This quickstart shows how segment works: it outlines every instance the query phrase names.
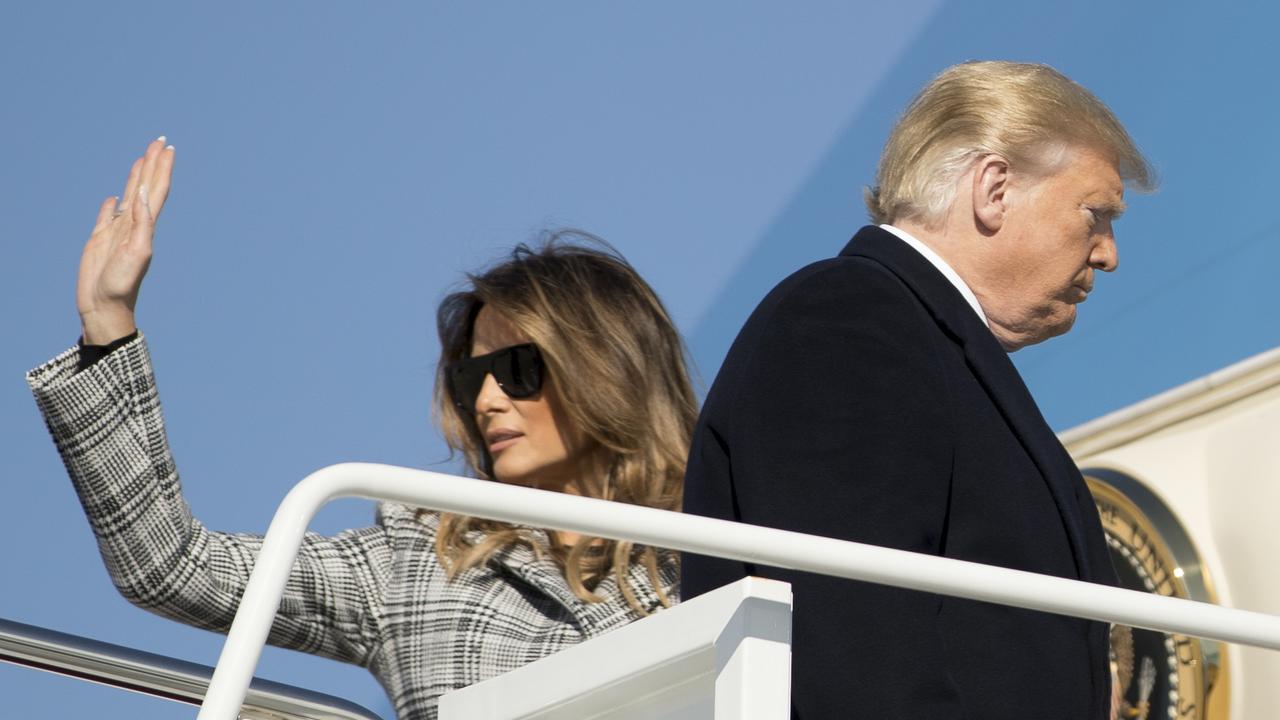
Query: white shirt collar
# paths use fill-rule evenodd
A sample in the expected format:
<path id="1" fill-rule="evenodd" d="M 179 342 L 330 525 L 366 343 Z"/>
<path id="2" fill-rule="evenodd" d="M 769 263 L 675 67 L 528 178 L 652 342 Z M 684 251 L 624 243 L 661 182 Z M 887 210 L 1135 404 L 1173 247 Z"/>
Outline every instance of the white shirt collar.
<path id="1" fill-rule="evenodd" d="M 969 287 L 946 261 L 932 249 L 905 231 L 901 229 L 888 224 L 881 224 L 879 227 L 893 234 L 917 251 L 943 274 L 960 293 L 976 313 L 986 326 L 990 325 L 975 295 Z"/>

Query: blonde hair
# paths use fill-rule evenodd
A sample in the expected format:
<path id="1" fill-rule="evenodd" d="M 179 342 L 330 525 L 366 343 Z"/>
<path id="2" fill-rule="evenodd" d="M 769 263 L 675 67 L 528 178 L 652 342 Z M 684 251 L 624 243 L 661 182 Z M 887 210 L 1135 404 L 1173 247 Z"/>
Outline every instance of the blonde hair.
<path id="1" fill-rule="evenodd" d="M 488 306 L 513 323 L 541 352 L 570 422 L 596 444 L 601 476 L 580 479 L 584 495 L 674 511 L 681 507 L 686 455 L 698 411 L 687 371 L 685 347 L 661 301 L 634 269 L 606 242 L 581 231 L 562 231 L 547 236 L 537 247 L 518 245 L 507 260 L 468 278 L 470 287 L 445 297 L 438 310 L 441 356 L 435 384 L 434 415 L 449 445 L 463 455 L 475 476 L 493 480 L 490 459 L 473 419 L 455 407 L 446 387 L 444 369 L 447 364 L 470 355 L 472 325 L 481 307 Z M 613 570 L 626 601 L 640 614 L 646 613 L 626 579 L 634 562 L 643 564 L 662 604 L 671 604 L 660 582 L 659 564 L 674 568 L 679 556 L 669 551 L 583 536 L 568 548 L 556 545 L 550 549 L 576 596 L 588 602 L 602 601 L 593 588 Z M 529 529 L 472 517 L 442 513 L 436 540 L 436 551 L 452 578 L 509 546 L 521 544 L 542 553 Z"/>
<path id="2" fill-rule="evenodd" d="M 1085 147 L 1113 157 L 1122 180 L 1141 191 L 1153 190 L 1156 183 L 1153 169 L 1113 113 L 1089 91 L 1049 66 L 1001 61 L 968 62 L 947 68 L 922 89 L 893 128 L 882 153 L 874 187 L 866 189 L 865 198 L 871 219 L 876 224 L 911 219 L 933 226 L 940 222 L 955 196 L 957 181 L 980 156 L 993 153 L 1004 157 L 1014 167 L 1033 172 L 1049 171 L 1049 158 L 1062 156 L 1058 151 L 1071 147 Z"/>

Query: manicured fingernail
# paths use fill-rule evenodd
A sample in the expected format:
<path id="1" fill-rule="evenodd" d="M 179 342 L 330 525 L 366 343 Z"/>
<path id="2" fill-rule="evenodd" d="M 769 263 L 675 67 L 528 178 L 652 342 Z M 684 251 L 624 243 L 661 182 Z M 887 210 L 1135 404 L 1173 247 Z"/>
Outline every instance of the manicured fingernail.
<path id="1" fill-rule="evenodd" d="M 157 141 L 162 142 L 162 143 L 166 141 L 166 136 L 162 135 L 157 138 Z"/>
<path id="2" fill-rule="evenodd" d="M 171 151 L 175 150 L 175 149 L 174 145 L 170 144 L 165 147 L 165 150 L 169 150 Z"/>

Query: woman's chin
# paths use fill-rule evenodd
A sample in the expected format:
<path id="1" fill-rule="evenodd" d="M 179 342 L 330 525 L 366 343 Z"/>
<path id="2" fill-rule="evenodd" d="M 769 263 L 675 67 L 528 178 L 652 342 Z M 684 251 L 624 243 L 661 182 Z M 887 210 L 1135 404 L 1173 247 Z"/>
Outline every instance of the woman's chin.
<path id="1" fill-rule="evenodd" d="M 566 492 L 568 483 L 562 478 L 556 477 L 550 477 L 537 473 L 504 472 L 500 466 L 494 466 L 494 478 L 505 484 L 558 492 Z"/>
<path id="2" fill-rule="evenodd" d="M 539 487 L 537 473 L 529 472 L 526 468 L 513 467 L 514 463 L 503 463 L 500 458 L 493 466 L 494 478 L 503 484 L 507 484 L 526 487 Z"/>

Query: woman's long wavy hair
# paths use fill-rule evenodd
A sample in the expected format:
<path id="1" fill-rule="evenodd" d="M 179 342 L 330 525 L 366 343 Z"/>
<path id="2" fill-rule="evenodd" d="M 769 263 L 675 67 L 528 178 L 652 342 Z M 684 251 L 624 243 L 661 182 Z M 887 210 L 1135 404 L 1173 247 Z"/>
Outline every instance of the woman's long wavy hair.
<path id="1" fill-rule="evenodd" d="M 598 476 L 579 478 L 579 489 L 587 496 L 669 510 L 680 509 L 687 453 L 698 409 L 688 375 L 684 345 L 660 299 L 624 258 L 603 240 L 581 231 L 559 231 L 532 246 L 521 244 L 503 261 L 478 274 L 468 275 L 469 287 L 443 299 L 437 319 L 442 351 L 435 384 L 434 415 L 450 447 L 464 456 L 473 474 L 493 480 L 492 463 L 473 418 L 459 411 L 447 390 L 444 369 L 449 363 L 470 356 L 473 323 L 481 307 L 489 307 L 513 323 L 540 350 L 570 422 L 593 441 Z M 612 571 L 627 602 L 642 615 L 645 611 L 627 580 L 632 564 L 642 563 L 663 605 L 671 604 L 659 578 L 659 565 L 678 562 L 673 552 L 583 535 L 571 547 L 552 542 L 550 553 L 562 568 L 571 589 L 584 601 L 602 601 L 593 589 Z M 543 545 L 533 541 L 529 530 L 500 522 L 442 513 L 435 548 L 451 579 L 514 543 L 542 552 Z"/>

